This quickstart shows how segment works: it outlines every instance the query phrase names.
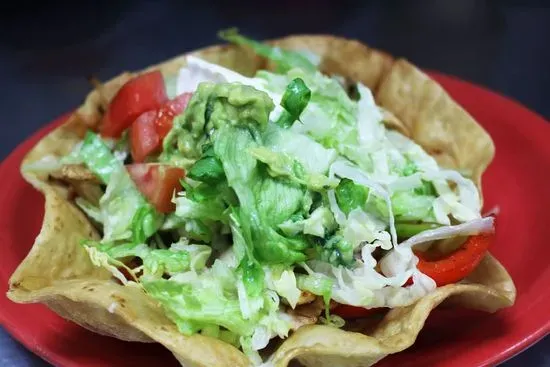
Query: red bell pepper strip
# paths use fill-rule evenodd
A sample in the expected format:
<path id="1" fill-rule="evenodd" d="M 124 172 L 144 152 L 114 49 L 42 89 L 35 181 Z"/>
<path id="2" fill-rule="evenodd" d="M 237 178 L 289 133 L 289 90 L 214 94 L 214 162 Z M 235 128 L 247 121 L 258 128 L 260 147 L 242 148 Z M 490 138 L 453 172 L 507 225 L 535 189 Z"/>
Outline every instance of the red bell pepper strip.
<path id="1" fill-rule="evenodd" d="M 417 267 L 419 271 L 425 274 L 434 280 L 438 287 L 458 282 L 470 274 L 477 266 L 486 254 L 490 245 L 494 238 L 494 234 L 482 234 L 480 235 L 470 236 L 460 248 L 440 259 L 432 260 L 428 259 L 423 253 L 419 252 L 415 253 L 419 260 Z"/>
<path id="2" fill-rule="evenodd" d="M 477 266 L 486 254 L 495 234 L 482 234 L 480 235 L 470 236 L 460 248 L 442 258 L 434 260 L 428 259 L 425 255 L 420 252 L 415 253 L 419 260 L 417 267 L 421 272 L 433 279 L 438 287 L 458 282 L 468 276 Z M 338 305 L 332 312 L 346 319 L 367 317 L 385 308 L 379 308 L 365 309 L 365 308 L 346 305 Z M 411 285 L 413 282 L 411 277 L 404 285 Z"/>

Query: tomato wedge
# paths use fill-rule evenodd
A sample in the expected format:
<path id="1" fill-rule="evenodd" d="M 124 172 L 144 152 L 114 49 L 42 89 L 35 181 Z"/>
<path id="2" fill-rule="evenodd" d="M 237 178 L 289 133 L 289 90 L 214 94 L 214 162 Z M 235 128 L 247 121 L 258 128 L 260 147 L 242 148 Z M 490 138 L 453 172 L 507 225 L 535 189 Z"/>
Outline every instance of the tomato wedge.
<path id="1" fill-rule="evenodd" d="M 158 211 L 162 213 L 167 213 L 175 211 L 175 205 L 172 201 L 173 194 L 182 189 L 180 181 L 185 175 L 185 170 L 172 166 L 160 164 L 133 164 L 126 166 L 129 173 L 139 190 Z"/>
<path id="2" fill-rule="evenodd" d="M 143 162 L 147 156 L 160 150 L 162 141 L 172 127 L 174 117 L 182 113 L 186 107 L 192 95 L 191 93 L 184 93 L 173 99 L 166 102 L 157 110 L 148 111 L 140 115 L 132 125 L 130 129 L 130 139 L 132 156 L 135 162 L 139 163 Z"/>
<path id="3" fill-rule="evenodd" d="M 152 110 L 157 110 L 168 98 L 166 93 L 164 79 L 160 71 L 153 71 L 138 76 L 132 79 L 122 86 L 110 103 L 101 123 L 100 128 L 100 134 L 105 137 L 118 138 L 142 113 Z"/>
<path id="4" fill-rule="evenodd" d="M 160 138 L 155 128 L 155 121 L 158 114 L 154 111 L 148 111 L 139 116 L 132 125 L 129 133 L 131 154 L 134 161 L 138 163 L 144 162 L 145 158 L 159 149 L 161 142 Z"/>
<path id="5" fill-rule="evenodd" d="M 477 266 L 486 254 L 490 245 L 494 238 L 494 234 L 482 234 L 480 235 L 470 236 L 460 248 L 440 259 L 430 259 L 424 254 L 420 252 L 415 253 L 419 260 L 417 267 L 420 271 L 433 279 L 436 283 L 438 287 L 458 282 L 470 274 Z"/>
<path id="6" fill-rule="evenodd" d="M 193 93 L 184 93 L 163 104 L 158 111 L 157 118 L 155 122 L 155 128 L 161 139 L 165 137 L 171 129 L 173 125 L 173 121 L 174 117 L 182 113 L 185 109 Z"/>

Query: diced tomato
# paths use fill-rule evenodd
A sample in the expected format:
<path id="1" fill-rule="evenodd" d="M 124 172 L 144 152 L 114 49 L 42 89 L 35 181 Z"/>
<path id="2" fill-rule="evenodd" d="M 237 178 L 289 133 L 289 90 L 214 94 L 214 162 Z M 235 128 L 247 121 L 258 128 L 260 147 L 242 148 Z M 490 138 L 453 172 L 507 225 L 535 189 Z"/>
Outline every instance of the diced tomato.
<path id="1" fill-rule="evenodd" d="M 182 190 L 180 181 L 185 175 L 185 170 L 172 166 L 160 164 L 132 164 L 127 166 L 129 173 L 139 190 L 158 211 L 162 213 L 168 213 L 175 210 L 175 205 L 172 201 L 173 193 Z"/>
<path id="2" fill-rule="evenodd" d="M 155 121 L 158 114 L 154 111 L 149 111 L 140 115 L 131 126 L 130 131 L 130 148 L 133 161 L 139 163 L 144 162 L 145 158 L 159 149 L 161 141 L 159 136 L 155 128 Z"/>
<path id="3" fill-rule="evenodd" d="M 185 93 L 165 103 L 157 110 L 148 111 L 140 115 L 132 125 L 130 129 L 131 147 L 132 156 L 135 162 L 142 163 L 147 156 L 160 150 L 162 141 L 172 127 L 174 117 L 182 113 L 191 97 L 192 93 Z"/>
<path id="4" fill-rule="evenodd" d="M 331 312 L 345 319 L 351 319 L 367 317 L 382 312 L 380 311 L 387 310 L 384 308 L 374 308 L 368 309 L 361 307 L 352 306 L 348 305 L 340 304 L 334 308 Z"/>
<path id="5" fill-rule="evenodd" d="M 174 117 L 182 113 L 186 107 L 193 93 L 184 93 L 163 104 L 159 109 L 155 123 L 156 130 L 162 140 L 166 136 L 171 129 L 173 125 L 173 121 Z"/>
<path id="6" fill-rule="evenodd" d="M 160 71 L 153 71 L 138 76 L 124 84 L 115 96 L 110 103 L 101 123 L 100 130 L 101 136 L 108 137 L 119 138 L 122 132 L 126 129 L 142 114 L 147 111 L 154 110 L 158 110 L 162 104 L 168 100 L 163 77 Z"/>

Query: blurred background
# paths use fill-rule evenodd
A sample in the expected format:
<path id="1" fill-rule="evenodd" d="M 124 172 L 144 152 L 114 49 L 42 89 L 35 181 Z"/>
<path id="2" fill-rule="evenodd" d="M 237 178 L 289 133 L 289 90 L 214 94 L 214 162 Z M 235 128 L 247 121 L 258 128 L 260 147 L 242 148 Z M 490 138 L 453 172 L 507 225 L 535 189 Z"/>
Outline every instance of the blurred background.
<path id="1" fill-rule="evenodd" d="M 43 125 L 79 105 L 90 88 L 86 76 L 93 74 L 105 80 L 125 70 L 135 70 L 190 50 L 217 42 L 216 33 L 219 29 L 236 26 L 246 35 L 259 39 L 275 38 L 293 33 L 327 33 L 358 39 L 369 45 L 409 59 L 422 68 L 440 71 L 485 86 L 520 102 L 549 120 L 550 116 L 550 1 L 427 0 L 423 1 L 282 0 L 192 1 L 97 0 L 93 1 L 41 1 L 21 0 L 0 5 L 0 52 L 1 110 L 4 115 L 0 140 L 0 155 L 3 159 L 19 143 Z M 0 327 L 0 366 L 40 366 L 44 365 L 7 336 Z M 550 366 L 550 343 L 547 339 L 508 362 L 504 366 Z"/>

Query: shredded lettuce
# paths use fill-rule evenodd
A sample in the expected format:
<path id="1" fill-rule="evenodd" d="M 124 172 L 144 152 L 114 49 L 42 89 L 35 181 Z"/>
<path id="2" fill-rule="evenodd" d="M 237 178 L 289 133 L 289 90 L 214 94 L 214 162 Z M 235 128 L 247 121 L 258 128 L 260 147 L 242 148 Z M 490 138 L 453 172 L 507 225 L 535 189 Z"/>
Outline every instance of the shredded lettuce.
<path id="1" fill-rule="evenodd" d="M 271 282 L 270 288 L 277 292 L 280 297 L 284 298 L 293 309 L 295 308 L 300 297 L 301 292 L 297 285 L 297 278 L 292 268 L 286 269 L 280 266 L 273 266 L 264 270 L 269 277 L 268 283 Z"/>
<path id="2" fill-rule="evenodd" d="M 309 58 L 302 53 L 295 51 L 285 50 L 278 47 L 273 47 L 266 44 L 248 38 L 239 34 L 236 28 L 229 29 L 219 32 L 219 37 L 227 41 L 240 45 L 250 47 L 259 55 L 270 59 L 277 63 L 278 70 L 283 73 L 295 67 L 301 68 L 306 71 L 316 71 L 316 66 L 310 60 Z"/>
<path id="3" fill-rule="evenodd" d="M 81 159 L 91 171 L 107 184 L 105 195 L 100 199 L 99 208 L 101 215 L 101 219 L 96 215 L 98 221 L 103 223 L 104 236 L 102 241 L 107 242 L 131 240 L 135 243 L 143 243 L 158 230 L 162 223 L 163 218 L 138 190 L 124 166 L 111 152 L 109 148 L 98 135 L 88 131 L 81 147 L 80 152 Z"/>
<path id="4" fill-rule="evenodd" d="M 332 295 L 332 289 L 334 285 L 334 280 L 321 273 L 316 273 L 310 270 L 311 273 L 309 275 L 299 274 L 296 279 L 298 288 L 304 291 L 307 291 L 318 296 L 322 297 L 325 304 L 325 316 L 329 319 L 329 308 L 330 302 Z"/>
<path id="5" fill-rule="evenodd" d="M 489 231 L 493 223 L 480 217 L 481 198 L 475 184 L 460 172 L 441 168 L 432 157 L 408 137 L 385 128 L 381 111 L 368 87 L 358 82 L 355 96 L 351 99 L 338 76 L 326 76 L 316 69 L 315 55 L 283 49 L 251 40 L 230 29 L 220 34 L 223 39 L 249 48 L 277 64 L 277 73 L 263 70 L 250 77 L 190 55 L 174 82 L 177 93 L 194 93 L 185 111 L 174 119 L 173 127 L 164 140 L 159 162 L 186 168 L 187 176 L 180 181 L 184 189 L 172 196 L 176 211 L 163 216 L 140 193 L 123 165 L 128 153 L 127 138 L 109 142 L 90 132 L 61 163 L 84 163 L 107 187 L 97 207 L 79 197 L 74 201 L 103 231 L 103 239 L 83 243 L 93 263 L 110 271 L 121 283 L 140 286 L 159 303 L 184 335 L 199 333 L 222 340 L 242 349 L 254 365 L 263 363 L 259 353 L 274 336 L 287 337 L 292 318 L 284 313 L 290 308 L 296 308 L 304 291 L 323 298 L 327 313 L 317 321 L 341 328 L 343 320 L 329 315 L 329 303 L 334 302 L 365 308 L 407 306 L 435 289 L 435 282 L 417 269 L 418 259 L 411 248 L 431 240 Z"/>
<path id="6" fill-rule="evenodd" d="M 327 174 L 330 166 L 337 157 L 337 152 L 333 149 L 327 148 L 308 136 L 289 130 L 281 128 L 275 124 L 268 124 L 262 134 L 264 148 L 270 150 L 275 153 L 285 154 L 299 162 L 304 168 L 306 172 L 317 174 Z"/>
<path id="7" fill-rule="evenodd" d="M 264 348 L 272 337 L 278 335 L 282 337 L 287 336 L 290 328 L 290 323 L 283 318 L 279 317 L 279 298 L 275 292 L 269 290 L 255 295 L 248 295 L 246 291 L 242 292 L 243 286 L 239 273 L 222 261 L 216 260 L 212 266 L 200 272 L 183 272 L 167 280 L 163 279 L 143 279 L 142 283 L 147 292 L 161 303 L 169 316 L 176 324 L 182 333 L 189 335 L 200 332 L 206 335 L 219 336 L 225 332 L 224 338 L 241 347 L 248 356 L 257 362 L 261 361 L 257 351 Z"/>
<path id="8" fill-rule="evenodd" d="M 356 103 L 350 99 L 339 83 L 333 79 L 325 76 L 319 72 L 307 72 L 296 67 L 283 76 L 265 71 L 258 71 L 256 78 L 265 81 L 267 90 L 281 95 L 289 82 L 297 78 L 301 78 L 311 91 L 311 98 L 300 118 L 301 123 L 293 125 L 291 129 L 296 132 L 310 136 L 327 148 L 335 148 L 343 153 L 347 144 L 357 144 L 357 133 L 355 127 L 357 108 Z"/>
<path id="9" fill-rule="evenodd" d="M 184 249 L 153 249 L 145 244 L 123 243 L 104 243 L 88 240 L 83 243 L 84 247 L 89 254 L 94 265 L 104 268 L 109 271 L 119 280 L 125 285 L 128 281 L 120 269 L 124 269 L 133 279 L 134 281 L 138 279 L 138 273 L 141 272 L 143 276 L 160 278 L 164 275 L 171 275 L 190 270 L 192 261 L 194 263 L 202 261 L 202 254 L 198 252 L 191 253 Z M 133 258 L 139 258 L 143 265 L 137 268 L 131 269 L 125 263 L 125 259 L 131 259 Z"/>
<path id="10" fill-rule="evenodd" d="M 322 174 L 307 172 L 304 166 L 297 160 L 285 153 L 276 153 L 262 146 L 258 146 L 247 150 L 251 155 L 259 161 L 267 165 L 267 171 L 271 177 L 281 177 L 286 178 L 295 183 L 305 186 L 309 189 L 315 191 L 321 191 L 333 187 L 337 184 L 337 180 L 332 180 Z"/>
<path id="11" fill-rule="evenodd" d="M 78 196 L 75 200 L 75 204 L 90 218 L 97 223 L 102 224 L 103 221 L 103 217 L 99 208 L 91 203 L 85 199 Z"/>
<path id="12" fill-rule="evenodd" d="M 228 182 L 235 192 L 239 200 L 238 217 L 239 226 L 249 228 L 250 239 L 245 241 L 248 247 L 254 248 L 255 255 L 264 261 L 272 263 L 285 263 L 290 264 L 305 260 L 305 256 L 302 251 L 308 246 L 301 238 L 288 238 L 276 232 L 273 228 L 304 207 L 304 190 L 280 180 L 276 180 L 266 173 L 253 157 L 249 155 L 243 156 L 242 152 L 258 145 L 248 129 L 227 126 L 219 130 L 214 146 L 217 155 L 222 161 Z M 263 244 L 256 247 L 255 244 Z"/>
<path id="13" fill-rule="evenodd" d="M 118 161 L 107 145 L 102 140 L 99 136 L 89 131 L 88 131 L 85 136 L 83 143 L 79 151 L 79 155 L 81 159 L 91 171 L 95 174 L 105 183 L 109 182 L 112 174 L 116 171 L 119 171 L 122 166 L 119 160 Z"/>

